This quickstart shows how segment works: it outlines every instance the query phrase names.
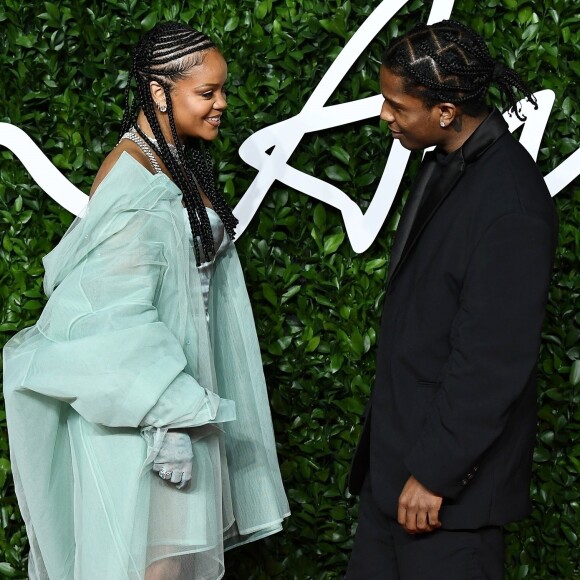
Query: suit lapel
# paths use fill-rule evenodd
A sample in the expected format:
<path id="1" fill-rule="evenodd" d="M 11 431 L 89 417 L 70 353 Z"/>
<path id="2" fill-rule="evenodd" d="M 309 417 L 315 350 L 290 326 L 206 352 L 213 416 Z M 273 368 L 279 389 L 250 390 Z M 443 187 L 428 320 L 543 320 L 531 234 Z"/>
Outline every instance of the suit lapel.
<path id="1" fill-rule="evenodd" d="M 421 199 L 417 200 L 407 223 L 400 223 L 405 227 L 400 244 L 395 240 L 391 257 L 387 287 L 400 271 L 425 228 L 462 176 L 465 170 L 466 165 L 480 157 L 496 140 L 508 130 L 507 124 L 499 112 L 495 108 L 458 151 L 452 153 L 441 170 L 436 172 L 433 179 L 422 181 Z M 432 169 L 429 177 L 433 177 Z"/>
<path id="2" fill-rule="evenodd" d="M 401 253 L 400 258 L 393 269 L 391 278 L 389 282 L 393 279 L 404 264 L 412 249 L 415 245 L 423 230 L 460 178 L 465 166 L 462 155 L 458 154 L 445 168 L 443 172 L 437 172 L 436 179 L 430 185 L 428 194 L 425 197 L 424 202 L 421 206 L 412 225 L 404 247 Z"/>
<path id="3" fill-rule="evenodd" d="M 433 152 L 428 152 L 425 156 L 419 170 L 419 172 L 412 186 L 409 194 L 398 225 L 393 246 L 391 252 L 389 264 L 389 279 L 396 269 L 410 234 L 422 201 L 428 188 L 431 179 L 437 167 L 437 163 Z"/>

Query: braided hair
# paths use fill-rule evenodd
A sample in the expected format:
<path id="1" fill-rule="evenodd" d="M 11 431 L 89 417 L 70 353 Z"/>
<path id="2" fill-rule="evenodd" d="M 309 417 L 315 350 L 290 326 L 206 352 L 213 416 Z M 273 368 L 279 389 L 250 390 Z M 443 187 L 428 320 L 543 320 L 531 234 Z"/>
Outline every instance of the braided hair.
<path id="1" fill-rule="evenodd" d="M 154 140 L 149 138 L 139 127 L 135 127 L 140 135 L 162 160 L 174 181 L 181 191 L 193 234 L 195 255 L 197 265 L 212 259 L 215 254 L 212 229 L 200 192 L 204 192 L 211 202 L 231 240 L 235 235 L 235 227 L 238 222 L 223 196 L 217 189 L 213 161 L 206 145 L 199 139 L 188 138 L 182 145 L 177 134 L 171 97 L 171 91 L 177 81 L 187 78 L 192 68 L 201 64 L 208 50 L 218 50 L 215 44 L 204 34 L 186 25 L 174 21 L 157 25 L 143 37 L 136 47 L 125 93 L 125 107 L 121 131 L 122 135 L 135 124 L 138 112 L 142 110 L 153 132 Z M 150 89 L 150 81 L 156 81 L 164 90 L 170 129 L 176 149 L 172 151 L 164 136 L 159 123 Z M 130 104 L 132 78 L 136 83 L 136 93 Z"/>
<path id="2" fill-rule="evenodd" d="M 382 64 L 397 75 L 403 77 L 405 90 L 414 96 L 421 98 L 428 108 L 442 102 L 460 104 L 464 113 L 470 116 L 476 116 L 484 110 L 486 94 L 491 83 L 497 84 L 504 104 L 523 122 L 526 118 L 517 108 L 517 91 L 522 92 L 530 103 L 538 107 L 536 99 L 519 75 L 512 69 L 493 59 L 483 38 L 466 26 L 456 21 L 446 20 L 432 25 L 419 24 L 408 34 L 392 42 L 383 55 Z"/>

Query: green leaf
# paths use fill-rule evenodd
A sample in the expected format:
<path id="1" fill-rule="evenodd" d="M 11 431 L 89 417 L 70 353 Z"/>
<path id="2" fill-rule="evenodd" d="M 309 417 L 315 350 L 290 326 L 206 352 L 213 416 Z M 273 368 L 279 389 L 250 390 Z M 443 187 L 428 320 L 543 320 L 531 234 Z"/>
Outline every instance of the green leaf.
<path id="1" fill-rule="evenodd" d="M 381 268 L 386 265 L 387 261 L 385 258 L 377 258 L 372 260 L 371 260 L 365 264 L 364 268 L 366 273 L 370 274 L 376 270 Z"/>
<path id="2" fill-rule="evenodd" d="M 15 577 L 16 575 L 16 571 L 9 563 L 5 562 L 0 562 L 0 574 L 7 577 Z"/>
<path id="3" fill-rule="evenodd" d="M 295 285 L 290 288 L 282 295 L 281 302 L 283 304 L 288 301 L 288 300 L 294 296 L 299 293 L 302 288 L 300 285 Z"/>
<path id="4" fill-rule="evenodd" d="M 265 18 L 268 12 L 268 2 L 266 1 L 262 1 L 256 6 L 255 11 L 256 18 L 260 20 Z"/>
<path id="5" fill-rule="evenodd" d="M 350 160 L 350 156 L 348 152 L 342 147 L 337 145 L 333 145 L 330 149 L 331 154 L 335 157 L 347 166 Z"/>
<path id="6" fill-rule="evenodd" d="M 344 231 L 339 233 L 333 234 L 324 238 L 323 252 L 325 256 L 335 253 L 343 242 L 345 237 Z"/>
<path id="7" fill-rule="evenodd" d="M 314 209 L 313 216 L 313 220 L 316 226 L 319 230 L 324 231 L 326 223 L 326 210 L 323 204 L 317 204 Z"/>
<path id="8" fill-rule="evenodd" d="M 348 397 L 343 399 L 335 401 L 335 404 L 341 408 L 345 412 L 353 414 L 355 416 L 360 417 L 364 411 L 364 405 L 360 399 L 353 397 Z"/>
<path id="9" fill-rule="evenodd" d="M 529 567 L 528 565 L 522 565 L 518 567 L 517 572 L 516 580 L 523 580 L 528 577 Z"/>
<path id="10" fill-rule="evenodd" d="M 351 178 L 349 174 L 343 167 L 336 165 L 332 165 L 325 168 L 325 172 L 327 176 L 331 179 L 335 181 L 339 181 L 343 182 L 345 181 L 349 181 Z"/>
<path id="11" fill-rule="evenodd" d="M 578 537 L 576 533 L 567 525 L 563 524 L 562 526 L 562 530 L 565 536 L 571 544 L 576 545 L 577 545 L 578 541 Z"/>
<path id="12" fill-rule="evenodd" d="M 150 30 L 156 25 L 157 21 L 157 13 L 152 11 L 146 17 L 141 20 L 141 26 L 145 32 Z"/>
<path id="13" fill-rule="evenodd" d="M 264 298 L 271 304 L 276 307 L 278 302 L 276 293 L 272 285 L 267 283 L 262 283 L 262 290 Z"/>
<path id="14" fill-rule="evenodd" d="M 525 41 L 530 39 L 535 36 L 538 32 L 540 27 L 540 25 L 536 23 L 537 24 L 532 24 L 526 27 L 522 35 L 522 41 Z"/>
<path id="15" fill-rule="evenodd" d="M 570 28 L 569 27 L 565 27 L 561 30 L 562 38 L 563 42 L 567 43 L 570 42 L 571 34 Z"/>
<path id="16" fill-rule="evenodd" d="M 40 302 L 37 300 L 29 300 L 23 305 L 23 309 L 26 310 L 39 310 L 43 308 L 44 304 Z"/>
<path id="17" fill-rule="evenodd" d="M 364 350 L 364 341 L 362 335 L 357 331 L 353 331 L 351 338 L 351 343 L 354 354 L 355 352 L 359 356 L 363 354 Z"/>
<path id="18" fill-rule="evenodd" d="M 571 367 L 570 376 L 570 381 L 573 385 L 577 385 L 580 384 L 580 360 L 575 360 L 572 365 Z"/>
<path id="19" fill-rule="evenodd" d="M 376 181 L 377 175 L 370 172 L 360 174 L 356 174 L 355 181 L 356 185 L 360 187 L 365 187 Z"/>
<path id="20" fill-rule="evenodd" d="M 307 345 L 305 349 L 305 352 L 312 352 L 316 350 L 320 342 L 320 336 L 316 336 L 309 340 Z"/>
<path id="21" fill-rule="evenodd" d="M 23 199 L 21 195 L 19 195 L 16 199 L 14 203 L 14 210 L 17 214 L 18 213 L 22 210 L 23 204 Z"/>
<path id="22" fill-rule="evenodd" d="M 528 6 L 526 6 L 519 10 L 518 15 L 518 19 L 521 24 L 525 24 L 529 21 L 531 20 L 533 12 L 532 8 Z"/>
<path id="23" fill-rule="evenodd" d="M 331 356 L 330 363 L 330 367 L 329 367 L 332 373 L 334 373 L 338 372 L 341 368 L 344 361 L 344 356 L 339 354 L 335 354 Z"/>
<path id="24" fill-rule="evenodd" d="M 226 32 L 231 32 L 235 30 L 238 26 L 240 21 L 240 19 L 238 16 L 234 16 L 229 18 L 225 25 L 224 30 Z"/>
<path id="25" fill-rule="evenodd" d="M 536 448 L 534 452 L 533 460 L 538 463 L 542 463 L 550 460 L 551 456 L 551 452 L 544 448 Z"/>
<path id="26" fill-rule="evenodd" d="M 352 309 L 353 308 L 347 305 L 342 305 L 339 310 L 340 316 L 346 320 L 349 320 L 351 315 Z"/>

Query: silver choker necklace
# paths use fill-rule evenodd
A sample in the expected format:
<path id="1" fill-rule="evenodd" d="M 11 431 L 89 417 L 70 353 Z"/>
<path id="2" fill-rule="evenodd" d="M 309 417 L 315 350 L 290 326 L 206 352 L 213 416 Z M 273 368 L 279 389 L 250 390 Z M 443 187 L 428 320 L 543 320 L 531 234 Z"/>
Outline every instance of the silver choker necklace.
<path id="1" fill-rule="evenodd" d="M 167 142 L 166 144 L 168 145 L 170 151 L 173 155 L 173 156 L 177 158 L 177 149 L 176 145 Z M 159 149 L 158 140 L 155 138 L 148 135 L 147 135 L 143 132 L 146 136 L 148 140 L 152 143 Z M 135 126 L 131 127 L 130 131 L 139 134 L 139 132 Z"/>

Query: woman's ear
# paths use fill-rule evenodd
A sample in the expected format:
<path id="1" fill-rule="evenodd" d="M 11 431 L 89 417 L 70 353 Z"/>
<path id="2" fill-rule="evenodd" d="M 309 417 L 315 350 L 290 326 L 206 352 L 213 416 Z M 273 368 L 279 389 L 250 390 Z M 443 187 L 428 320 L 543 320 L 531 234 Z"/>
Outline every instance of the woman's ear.
<path id="1" fill-rule="evenodd" d="M 150 85 L 150 90 L 153 101 L 157 108 L 161 110 L 166 107 L 166 98 L 164 88 L 156 81 L 151 81 L 149 87 Z"/>

